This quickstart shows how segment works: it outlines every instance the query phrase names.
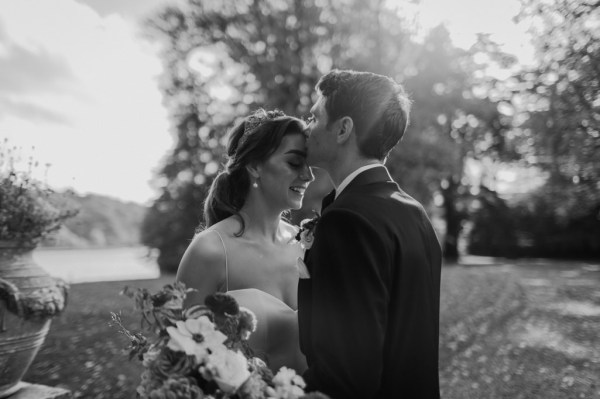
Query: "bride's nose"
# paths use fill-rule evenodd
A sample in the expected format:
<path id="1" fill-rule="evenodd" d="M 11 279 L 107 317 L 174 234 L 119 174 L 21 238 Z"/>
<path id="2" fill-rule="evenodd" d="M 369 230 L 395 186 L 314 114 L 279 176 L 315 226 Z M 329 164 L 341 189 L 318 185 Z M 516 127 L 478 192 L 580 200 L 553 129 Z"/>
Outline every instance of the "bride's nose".
<path id="1" fill-rule="evenodd" d="M 301 172 L 300 177 L 303 181 L 307 182 L 311 183 L 310 182 L 314 181 L 314 175 L 312 171 L 312 168 L 305 164 L 305 165 Z"/>

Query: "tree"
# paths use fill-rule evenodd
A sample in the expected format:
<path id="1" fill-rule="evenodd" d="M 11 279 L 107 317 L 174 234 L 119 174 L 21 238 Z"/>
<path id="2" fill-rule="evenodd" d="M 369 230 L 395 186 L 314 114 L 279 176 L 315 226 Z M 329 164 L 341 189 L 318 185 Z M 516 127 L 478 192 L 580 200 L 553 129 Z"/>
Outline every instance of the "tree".
<path id="1" fill-rule="evenodd" d="M 162 193 L 150 208 L 144 219 L 142 226 L 142 242 L 150 247 L 159 249 L 158 263 L 161 271 L 171 273 L 175 271 L 189 240 L 202 220 L 202 202 L 217 171 L 220 148 L 218 130 L 220 125 L 207 123 L 212 117 L 211 99 L 204 84 L 196 79 L 190 72 L 187 63 L 187 55 L 192 49 L 192 43 L 187 36 L 187 17 L 180 9 L 169 7 L 161 12 L 160 17 L 148 22 L 152 32 L 167 41 L 163 57 L 166 72 L 163 76 L 162 87 L 164 94 L 164 101 L 169 110 L 173 125 L 175 145 L 159 173 L 156 183 L 162 189 Z"/>
<path id="2" fill-rule="evenodd" d="M 499 98 L 493 95 L 491 88 L 496 81 L 487 74 L 488 64 L 494 61 L 503 66 L 513 64 L 514 58 L 500 52 L 495 44 L 483 36 L 470 51 L 459 49 L 451 43 L 448 32 L 444 26 L 439 26 L 431 31 L 416 55 L 411 75 L 404 80 L 414 102 L 411 127 L 407 133 L 406 142 L 399 146 L 391 161 L 393 173 L 403 185 L 414 189 L 417 197 L 423 202 L 437 194 L 442 197 L 446 230 L 443 242 L 444 255 L 446 259 L 456 259 L 458 255 L 458 239 L 464 219 L 468 218 L 467 203 L 471 193 L 478 189 L 480 181 L 470 181 L 466 166 L 469 160 L 481 160 L 485 158 L 500 159 L 510 157 L 511 152 L 507 144 L 506 135 L 511 125 L 511 118 L 499 111 Z M 487 59 L 488 63 L 476 62 L 477 56 Z"/>
<path id="3" fill-rule="evenodd" d="M 397 14 L 384 13 L 384 3 L 380 1 L 374 3 L 342 0 L 330 0 L 325 8 L 319 0 L 254 0 L 231 2 L 190 0 L 182 6 L 165 8 L 147 23 L 151 32 L 165 44 L 163 54 L 165 72 L 162 87 L 175 131 L 175 146 L 156 180 L 163 192 L 147 215 L 143 229 L 143 243 L 160 250 L 159 263 L 162 271 L 175 272 L 181 256 L 196 227 L 202 222 L 201 205 L 221 161 L 226 130 L 237 118 L 258 107 L 279 108 L 291 115 L 303 115 L 311 106 L 311 95 L 318 77 L 333 67 L 355 68 L 371 70 L 383 67 L 391 56 L 399 59 L 399 54 L 382 46 L 398 48 L 403 32 Z M 304 213 L 310 215 L 310 209 L 318 206 L 315 191 L 328 190 L 327 181 L 313 185 Z M 372 50 L 379 55 L 373 69 L 366 66 L 374 60 Z M 386 36 L 380 34 L 383 25 L 387 31 Z"/>
<path id="4" fill-rule="evenodd" d="M 600 201 L 600 100 L 600 1 L 556 0 L 550 1 L 524 0 L 519 18 L 534 27 L 531 32 L 536 49 L 536 65 L 517 76 L 522 85 L 521 102 L 527 105 L 521 115 L 522 123 L 519 130 L 522 152 L 531 165 L 539 167 L 549 174 L 547 190 L 554 192 L 556 212 L 576 216 L 593 210 Z"/>
<path id="5" fill-rule="evenodd" d="M 406 84 L 415 101 L 414 122 L 404 145 L 390 158 L 389 167 L 409 193 L 428 205 L 443 181 L 456 182 L 452 187 L 453 193 L 464 191 L 464 159 L 494 148 L 499 132 L 503 131 L 503 118 L 489 99 L 463 94 L 471 91 L 472 75 L 478 68 L 466 54 L 454 48 L 449 41 L 447 32 L 441 29 L 433 33 L 425 44 L 415 42 L 410 35 L 411 26 L 384 0 L 366 2 L 355 0 L 250 0 L 231 2 L 212 0 L 189 0 L 184 5 L 164 9 L 148 22 L 151 31 L 165 44 L 163 53 L 165 72 L 162 89 L 171 114 L 175 136 L 175 146 L 156 180 L 163 192 L 148 214 L 144 226 L 144 244 L 160 249 L 159 263 L 163 271 L 174 271 L 195 228 L 202 223 L 201 207 L 208 188 L 221 163 L 227 127 L 240 117 L 257 107 L 278 108 L 291 115 L 304 115 L 312 104 L 312 96 L 317 79 L 332 68 L 353 69 L 382 73 Z M 303 210 L 291 216 L 296 221 L 319 207 L 320 199 L 331 185 L 322 179 L 310 186 Z M 446 213 L 450 234 L 457 235 L 453 210 L 459 210 L 458 202 L 448 195 Z M 448 244 L 446 252 L 452 255 L 453 248 Z"/>
<path id="6" fill-rule="evenodd" d="M 517 151 L 521 154 L 522 164 L 541 170 L 546 177 L 544 185 L 520 198 L 513 198 L 508 213 L 505 207 L 494 206 L 493 211 L 478 215 L 479 225 L 474 227 L 483 237 L 475 246 L 475 250 L 494 247 L 504 256 L 513 255 L 544 257 L 598 257 L 600 253 L 600 148 L 600 24 L 600 2 L 587 0 L 523 0 L 518 21 L 527 23 L 536 49 L 535 64 L 520 71 L 503 83 L 506 97 L 510 97 L 515 110 L 516 127 L 512 131 Z M 512 234 L 516 239 L 499 249 L 487 227 L 493 219 L 499 220 L 499 213 L 512 218 Z"/>

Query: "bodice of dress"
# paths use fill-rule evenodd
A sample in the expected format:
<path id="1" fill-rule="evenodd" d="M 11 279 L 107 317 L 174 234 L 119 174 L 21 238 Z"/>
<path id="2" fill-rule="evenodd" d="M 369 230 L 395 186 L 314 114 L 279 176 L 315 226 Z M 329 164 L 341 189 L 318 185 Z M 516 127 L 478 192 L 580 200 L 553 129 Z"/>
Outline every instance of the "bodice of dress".
<path id="1" fill-rule="evenodd" d="M 237 300 L 240 305 L 249 309 L 256 315 L 258 321 L 256 331 L 249 337 L 249 343 L 256 355 L 264 359 L 275 374 L 283 366 L 295 369 L 298 373 L 302 373 L 306 368 L 306 361 L 299 348 L 299 338 L 297 312 L 279 299 L 259 289 L 250 288 L 248 289 L 233 290 L 226 292 Z"/>
<path id="2" fill-rule="evenodd" d="M 305 371 L 307 367 L 305 357 L 300 351 L 297 312 L 280 299 L 264 291 L 254 288 L 249 288 L 233 290 L 229 290 L 229 284 L 227 250 L 222 236 L 218 231 L 213 230 L 220 237 L 225 253 L 226 278 L 224 291 L 236 299 L 239 305 L 251 310 L 257 318 L 257 326 L 256 331 L 252 333 L 249 339 L 249 344 L 257 356 L 265 360 L 271 369 L 275 373 L 283 366 L 295 369 L 300 374 Z"/>

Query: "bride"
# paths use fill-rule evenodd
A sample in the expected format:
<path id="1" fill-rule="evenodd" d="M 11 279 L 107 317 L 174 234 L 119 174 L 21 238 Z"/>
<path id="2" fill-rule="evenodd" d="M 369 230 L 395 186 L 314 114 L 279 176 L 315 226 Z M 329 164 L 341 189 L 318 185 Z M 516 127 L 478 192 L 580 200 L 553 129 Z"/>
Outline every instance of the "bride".
<path id="1" fill-rule="evenodd" d="M 230 132 L 227 150 L 228 161 L 224 170 L 214 180 L 205 203 L 204 214 L 207 228 L 196 234 L 182 258 L 176 279 L 197 290 L 188 295 L 187 304 L 202 303 L 207 295 L 216 292 L 228 292 L 243 306 L 253 311 L 258 319 L 257 330 L 250 336 L 249 343 L 256 355 L 264 359 L 275 373 L 282 366 L 291 367 L 301 374 L 306 368 L 306 362 L 299 348 L 297 313 L 297 288 L 299 275 L 296 265 L 297 258 L 303 256 L 301 246 L 293 240 L 297 229 L 281 218 L 285 210 L 301 208 L 305 190 L 314 177 L 306 162 L 305 125 L 301 120 L 286 115 L 279 111 L 265 111 L 261 109 L 247 117 Z"/>

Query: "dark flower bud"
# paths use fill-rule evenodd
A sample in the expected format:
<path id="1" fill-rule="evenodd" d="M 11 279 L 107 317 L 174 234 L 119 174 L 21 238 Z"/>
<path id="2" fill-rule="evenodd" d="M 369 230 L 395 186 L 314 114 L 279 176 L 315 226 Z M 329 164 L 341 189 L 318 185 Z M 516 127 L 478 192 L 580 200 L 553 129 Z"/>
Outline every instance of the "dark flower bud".
<path id="1" fill-rule="evenodd" d="M 226 314 L 233 316 L 239 314 L 239 306 L 236 300 L 231 296 L 227 294 L 223 293 L 217 293 L 209 295 L 205 299 L 205 305 L 209 307 L 213 313 L 221 315 Z"/>
<path id="2" fill-rule="evenodd" d="M 151 297 L 152 305 L 155 307 L 160 307 L 164 305 L 169 299 L 169 295 L 166 292 L 162 291 L 152 296 Z"/>

